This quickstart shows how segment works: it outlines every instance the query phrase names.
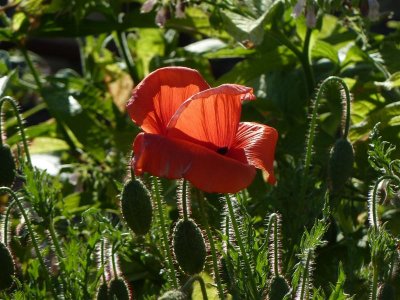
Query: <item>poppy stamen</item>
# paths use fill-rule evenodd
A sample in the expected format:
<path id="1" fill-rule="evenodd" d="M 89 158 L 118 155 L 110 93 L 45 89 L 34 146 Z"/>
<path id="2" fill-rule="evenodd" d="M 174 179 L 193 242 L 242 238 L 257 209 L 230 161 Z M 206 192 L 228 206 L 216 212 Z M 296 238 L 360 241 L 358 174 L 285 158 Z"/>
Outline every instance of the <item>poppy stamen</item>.
<path id="1" fill-rule="evenodd" d="M 217 149 L 217 153 L 222 154 L 220 155 L 225 155 L 228 151 L 229 150 L 228 147 L 222 147 Z"/>

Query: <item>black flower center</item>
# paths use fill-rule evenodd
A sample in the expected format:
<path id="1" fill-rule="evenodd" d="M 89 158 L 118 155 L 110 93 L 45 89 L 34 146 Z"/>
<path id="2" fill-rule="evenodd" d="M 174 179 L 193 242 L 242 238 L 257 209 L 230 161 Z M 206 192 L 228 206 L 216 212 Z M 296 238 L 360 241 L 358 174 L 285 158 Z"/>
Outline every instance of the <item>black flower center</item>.
<path id="1" fill-rule="evenodd" d="M 228 151 L 228 147 L 222 147 L 217 149 L 217 153 L 221 154 L 222 155 L 226 154 Z"/>

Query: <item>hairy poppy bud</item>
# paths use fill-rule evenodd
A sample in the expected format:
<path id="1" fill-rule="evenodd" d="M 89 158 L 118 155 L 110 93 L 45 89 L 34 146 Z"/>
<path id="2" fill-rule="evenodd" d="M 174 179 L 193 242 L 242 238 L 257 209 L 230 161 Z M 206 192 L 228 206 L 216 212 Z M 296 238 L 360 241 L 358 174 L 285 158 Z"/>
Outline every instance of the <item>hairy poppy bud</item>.
<path id="1" fill-rule="evenodd" d="M 96 299 L 99 300 L 108 300 L 108 287 L 106 282 L 103 282 L 99 287 L 97 293 Z"/>
<path id="2" fill-rule="evenodd" d="M 339 138 L 335 143 L 330 153 L 329 163 L 328 167 L 329 187 L 331 191 L 336 192 L 340 191 L 344 186 L 347 181 L 351 175 L 354 159 L 354 151 L 351 143 L 347 139 Z"/>
<path id="3" fill-rule="evenodd" d="M 205 263 L 206 255 L 206 248 L 204 239 L 201 231 L 196 224 L 191 218 L 187 220 L 182 220 L 178 221 L 174 229 L 173 236 L 173 248 L 176 260 L 183 271 L 188 274 L 194 274 L 198 273 L 202 271 Z"/>
<path id="4" fill-rule="evenodd" d="M 396 299 L 396 295 L 393 286 L 387 283 L 385 283 L 381 285 L 378 290 L 378 299 L 381 300 L 394 300 Z"/>
<path id="5" fill-rule="evenodd" d="M 187 295 L 181 291 L 179 290 L 171 290 L 169 291 L 168 291 L 158 298 L 158 300 L 184 300 L 188 299 Z"/>
<path id="6" fill-rule="evenodd" d="M 121 201 L 121 208 L 122 214 L 127 224 L 132 231 L 138 235 L 144 235 L 150 230 L 152 218 L 152 205 L 150 196 L 149 192 L 142 182 L 138 180 L 129 180 L 125 185 L 122 192 Z"/>
<path id="7" fill-rule="evenodd" d="M 110 283 L 108 294 L 109 294 L 109 299 L 123 300 L 127 300 L 131 299 L 129 289 L 126 282 L 121 278 L 114 278 Z"/>
<path id="8" fill-rule="evenodd" d="M 14 159 L 12 155 L 10 147 L 8 145 L 4 144 L 4 145 L 0 146 L 0 186 L 3 186 L 10 187 L 14 181 L 15 177 L 15 171 L 16 169 Z"/>
<path id="9" fill-rule="evenodd" d="M 269 289 L 268 296 L 266 299 L 271 300 L 282 300 L 285 296 L 288 292 L 289 294 L 290 289 L 289 285 L 285 278 L 281 276 L 277 276 L 272 278 Z"/>
<path id="10" fill-rule="evenodd" d="M 4 290 L 9 288 L 12 285 L 13 281 L 12 275 L 14 275 L 15 270 L 14 266 L 14 262 L 12 257 L 7 247 L 1 241 L 0 244 L 0 264 L 1 268 L 0 275 L 0 290 Z"/>

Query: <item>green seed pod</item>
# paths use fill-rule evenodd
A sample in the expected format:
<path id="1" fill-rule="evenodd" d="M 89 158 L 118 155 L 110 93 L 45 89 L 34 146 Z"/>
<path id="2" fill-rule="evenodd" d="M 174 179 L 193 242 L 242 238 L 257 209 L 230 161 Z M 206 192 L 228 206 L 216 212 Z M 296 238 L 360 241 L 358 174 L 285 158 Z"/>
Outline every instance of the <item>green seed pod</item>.
<path id="1" fill-rule="evenodd" d="M 137 180 L 129 180 L 125 185 L 122 192 L 121 201 L 121 208 L 122 214 L 126 222 L 129 227 L 135 234 L 140 235 L 144 235 L 150 230 L 152 218 L 152 206 L 150 194 L 146 187 L 145 187 L 141 181 Z"/>
<path id="2" fill-rule="evenodd" d="M 103 282 L 99 287 L 97 291 L 97 294 L 96 299 L 99 300 L 108 300 L 108 287 L 106 282 Z"/>
<path id="3" fill-rule="evenodd" d="M 267 299 L 270 300 L 281 300 L 290 292 L 290 288 L 288 283 L 285 278 L 281 276 L 276 276 L 278 277 L 273 277 L 270 283 L 268 295 Z"/>
<path id="4" fill-rule="evenodd" d="M 0 186 L 4 186 L 9 187 L 13 184 L 15 178 L 16 168 L 14 158 L 13 158 L 11 150 L 9 146 L 5 144 L 3 144 L 0 148 Z"/>
<path id="5" fill-rule="evenodd" d="M 387 283 L 385 283 L 381 285 L 378 290 L 378 299 L 381 300 L 395 300 L 396 298 L 395 290 L 394 290 L 393 286 Z"/>
<path id="6" fill-rule="evenodd" d="M 169 291 L 168 291 L 158 298 L 158 300 L 187 300 L 188 298 L 186 295 L 186 294 L 179 290 L 171 290 Z"/>
<path id="7" fill-rule="evenodd" d="M 112 300 L 127 300 L 131 299 L 129 289 L 126 282 L 121 278 L 114 278 L 110 283 L 108 294 L 109 294 L 109 299 Z"/>
<path id="8" fill-rule="evenodd" d="M 201 231 L 196 224 L 191 218 L 187 220 L 182 220 L 178 221 L 174 229 L 173 236 L 173 248 L 176 260 L 183 271 L 188 274 L 193 274 L 200 273 L 203 269 L 205 263 L 206 255 L 206 247 L 204 239 Z"/>
<path id="9" fill-rule="evenodd" d="M 353 166 L 354 158 L 354 151 L 352 146 L 350 142 L 346 139 L 341 138 L 336 141 L 330 153 L 329 163 L 328 168 L 328 181 L 330 190 L 334 192 L 339 192 L 344 186 L 347 180 L 350 178 Z"/>
<path id="10" fill-rule="evenodd" d="M 7 247 L 1 241 L 0 243 L 0 264 L 1 268 L 0 277 L 0 290 L 4 290 L 10 288 L 13 282 L 13 280 L 12 276 L 13 276 L 15 272 L 14 263 L 13 259 Z"/>

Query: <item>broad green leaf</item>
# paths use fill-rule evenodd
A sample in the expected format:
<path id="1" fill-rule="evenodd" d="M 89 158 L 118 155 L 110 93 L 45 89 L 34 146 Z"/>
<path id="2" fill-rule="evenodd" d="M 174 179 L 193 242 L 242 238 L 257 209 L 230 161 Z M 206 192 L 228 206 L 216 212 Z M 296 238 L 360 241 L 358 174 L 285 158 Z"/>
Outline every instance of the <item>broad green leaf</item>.
<path id="1" fill-rule="evenodd" d="M 393 74 L 385 81 L 383 82 L 375 82 L 375 85 L 384 87 L 386 89 L 390 90 L 394 88 L 400 87 L 400 72 L 397 72 Z"/>
<path id="2" fill-rule="evenodd" d="M 334 47 L 330 44 L 321 40 L 316 40 L 314 45 L 312 49 L 312 56 L 316 58 L 324 58 L 328 59 L 334 63 L 338 65 L 339 61 L 338 54 Z"/>
<path id="3" fill-rule="evenodd" d="M 243 15 L 238 13 L 226 10 L 222 10 L 222 18 L 223 16 L 225 30 L 233 36 L 237 41 L 242 42 L 250 42 L 255 45 L 258 45 L 262 43 L 264 36 L 264 25 L 268 22 L 270 18 L 269 18 L 281 2 L 280 1 L 268 0 L 263 7 L 263 13 L 255 18 L 248 16 Z"/>
<path id="4" fill-rule="evenodd" d="M 371 129 L 379 122 L 381 123 L 380 128 L 384 128 L 390 126 L 398 125 L 398 117 L 400 114 L 400 101 L 391 103 L 379 110 L 370 114 L 365 120 L 351 127 L 350 134 L 350 140 L 357 140 L 363 137 L 368 134 Z"/>
<path id="5" fill-rule="evenodd" d="M 69 148 L 68 144 L 64 141 L 60 139 L 56 138 L 48 137 L 36 137 L 32 142 L 30 146 L 30 151 L 32 154 L 35 153 L 48 153 L 60 151 L 67 151 Z"/>

